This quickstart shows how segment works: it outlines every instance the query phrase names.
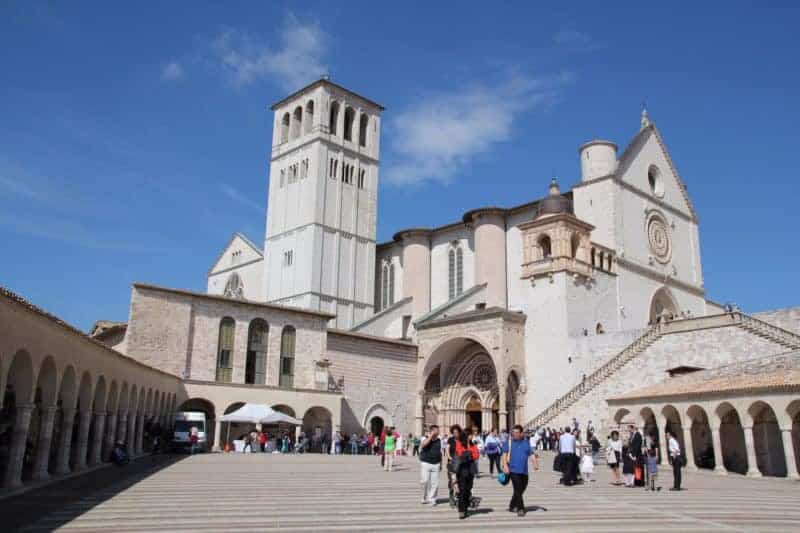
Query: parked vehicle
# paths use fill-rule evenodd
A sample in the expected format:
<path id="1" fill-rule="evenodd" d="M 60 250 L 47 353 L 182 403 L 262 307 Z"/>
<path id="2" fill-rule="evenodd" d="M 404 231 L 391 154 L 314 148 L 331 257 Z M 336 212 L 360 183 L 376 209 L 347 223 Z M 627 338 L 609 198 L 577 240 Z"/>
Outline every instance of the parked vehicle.
<path id="1" fill-rule="evenodd" d="M 205 413 L 201 412 L 178 412 L 175 416 L 172 443 L 172 450 L 179 451 L 192 452 L 192 429 L 196 427 L 196 437 L 195 452 L 203 451 L 207 451 L 207 435 L 206 428 L 207 422 Z"/>

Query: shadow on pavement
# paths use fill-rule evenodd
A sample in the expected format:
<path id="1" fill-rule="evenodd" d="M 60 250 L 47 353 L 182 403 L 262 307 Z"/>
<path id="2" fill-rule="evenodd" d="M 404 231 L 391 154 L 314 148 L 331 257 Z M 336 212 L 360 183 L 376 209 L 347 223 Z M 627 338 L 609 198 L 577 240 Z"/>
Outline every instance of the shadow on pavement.
<path id="1" fill-rule="evenodd" d="M 2 517 L 2 531 L 7 532 L 16 531 L 31 526 L 54 511 L 75 511 L 66 513 L 56 522 L 48 522 L 46 530 L 55 529 L 69 522 L 149 476 L 182 460 L 189 455 L 173 455 L 161 454 L 141 457 L 124 467 L 109 466 L 47 485 L 0 501 L 0 517 Z M 75 506 L 71 505 L 89 496 L 96 496 L 96 493 L 103 493 L 103 497 L 92 502 L 90 506 L 83 505 Z"/>

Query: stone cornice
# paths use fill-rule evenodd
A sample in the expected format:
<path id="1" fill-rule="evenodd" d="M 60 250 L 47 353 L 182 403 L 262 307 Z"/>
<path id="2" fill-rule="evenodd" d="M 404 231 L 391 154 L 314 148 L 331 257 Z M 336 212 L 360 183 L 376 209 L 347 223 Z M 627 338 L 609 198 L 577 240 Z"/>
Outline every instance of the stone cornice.
<path id="1" fill-rule="evenodd" d="M 705 296 L 705 292 L 703 287 L 690 284 L 670 275 L 666 275 L 658 271 L 622 257 L 618 256 L 615 259 L 618 266 L 634 271 L 656 281 L 660 282 L 668 286 L 673 286 L 687 291 L 700 296 Z"/>
<path id="2" fill-rule="evenodd" d="M 473 322 L 496 318 L 500 318 L 505 321 L 524 323 L 527 318 L 524 313 L 511 311 L 503 308 L 495 307 L 482 310 L 471 311 L 457 315 L 452 316 L 429 321 L 418 325 L 417 329 L 422 330 L 468 322 Z"/>

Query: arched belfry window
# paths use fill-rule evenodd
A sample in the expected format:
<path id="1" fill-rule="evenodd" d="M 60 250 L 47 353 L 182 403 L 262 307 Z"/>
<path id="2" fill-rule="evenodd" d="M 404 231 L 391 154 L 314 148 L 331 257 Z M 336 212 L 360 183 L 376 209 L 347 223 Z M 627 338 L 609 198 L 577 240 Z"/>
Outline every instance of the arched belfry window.
<path id="1" fill-rule="evenodd" d="M 287 142 L 289 138 L 290 120 L 290 116 L 288 112 L 283 115 L 281 122 L 281 134 L 280 139 L 282 143 Z"/>
<path id="2" fill-rule="evenodd" d="M 226 283 L 224 291 L 224 296 L 229 298 L 244 299 L 243 290 L 243 283 L 239 275 L 234 271 L 229 277 Z"/>
<path id="3" fill-rule="evenodd" d="M 448 296 L 451 300 L 463 292 L 463 250 L 458 243 L 452 245 L 448 253 Z"/>
<path id="4" fill-rule="evenodd" d="M 292 116 L 290 134 L 291 139 L 295 139 L 300 136 L 302 130 L 303 112 L 302 107 L 299 106 L 295 108 Z"/>
<path id="5" fill-rule="evenodd" d="M 329 126 L 329 131 L 331 135 L 337 135 L 337 129 L 339 110 L 339 106 L 338 102 L 334 101 L 330 105 Z"/>
<path id="6" fill-rule="evenodd" d="M 539 245 L 541 249 L 542 255 L 542 259 L 546 259 L 551 257 L 552 253 L 551 241 L 549 236 L 545 235 L 539 239 Z"/>
<path id="7" fill-rule="evenodd" d="M 304 132 L 306 134 L 312 131 L 314 111 L 314 104 L 313 100 L 309 100 L 306 105 L 305 111 Z"/>
<path id="8" fill-rule="evenodd" d="M 285 326 L 282 332 L 281 339 L 280 368 L 279 385 L 282 387 L 293 387 L 294 366 L 296 337 L 296 331 L 294 327 L 290 326 Z"/>
<path id="9" fill-rule="evenodd" d="M 344 140 L 352 141 L 352 137 L 354 121 L 355 117 L 355 110 L 350 107 L 346 107 L 345 111 L 344 120 Z"/>
<path id="10" fill-rule="evenodd" d="M 265 384 L 266 380 L 266 363 L 268 347 L 268 324 L 263 319 L 255 319 L 250 324 L 248 334 L 248 342 L 247 355 L 245 369 L 245 383 L 250 384 Z"/>
<path id="11" fill-rule="evenodd" d="M 218 351 L 216 373 L 216 381 L 221 382 L 230 383 L 232 379 L 232 368 L 235 333 L 235 323 L 234 318 L 226 317 L 221 320 L 220 324 L 218 344 Z"/>
<path id="12" fill-rule="evenodd" d="M 365 147 L 367 143 L 367 132 L 369 120 L 368 115 L 363 112 L 360 117 L 359 124 L 359 146 Z"/>

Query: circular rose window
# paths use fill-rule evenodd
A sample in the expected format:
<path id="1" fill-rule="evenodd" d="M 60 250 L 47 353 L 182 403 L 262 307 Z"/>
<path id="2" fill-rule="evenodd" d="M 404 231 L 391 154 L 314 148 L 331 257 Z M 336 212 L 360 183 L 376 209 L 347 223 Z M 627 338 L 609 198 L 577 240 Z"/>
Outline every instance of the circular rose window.
<path id="1" fill-rule="evenodd" d="M 489 390 L 494 384 L 494 372 L 491 365 L 487 364 L 484 364 L 475 369 L 473 380 L 475 385 L 482 390 Z"/>
<path id="2" fill-rule="evenodd" d="M 653 214 L 648 218 L 647 231 L 650 248 L 653 254 L 658 261 L 664 263 L 668 262 L 671 256 L 671 241 L 667 224 L 661 216 L 657 214 Z"/>

